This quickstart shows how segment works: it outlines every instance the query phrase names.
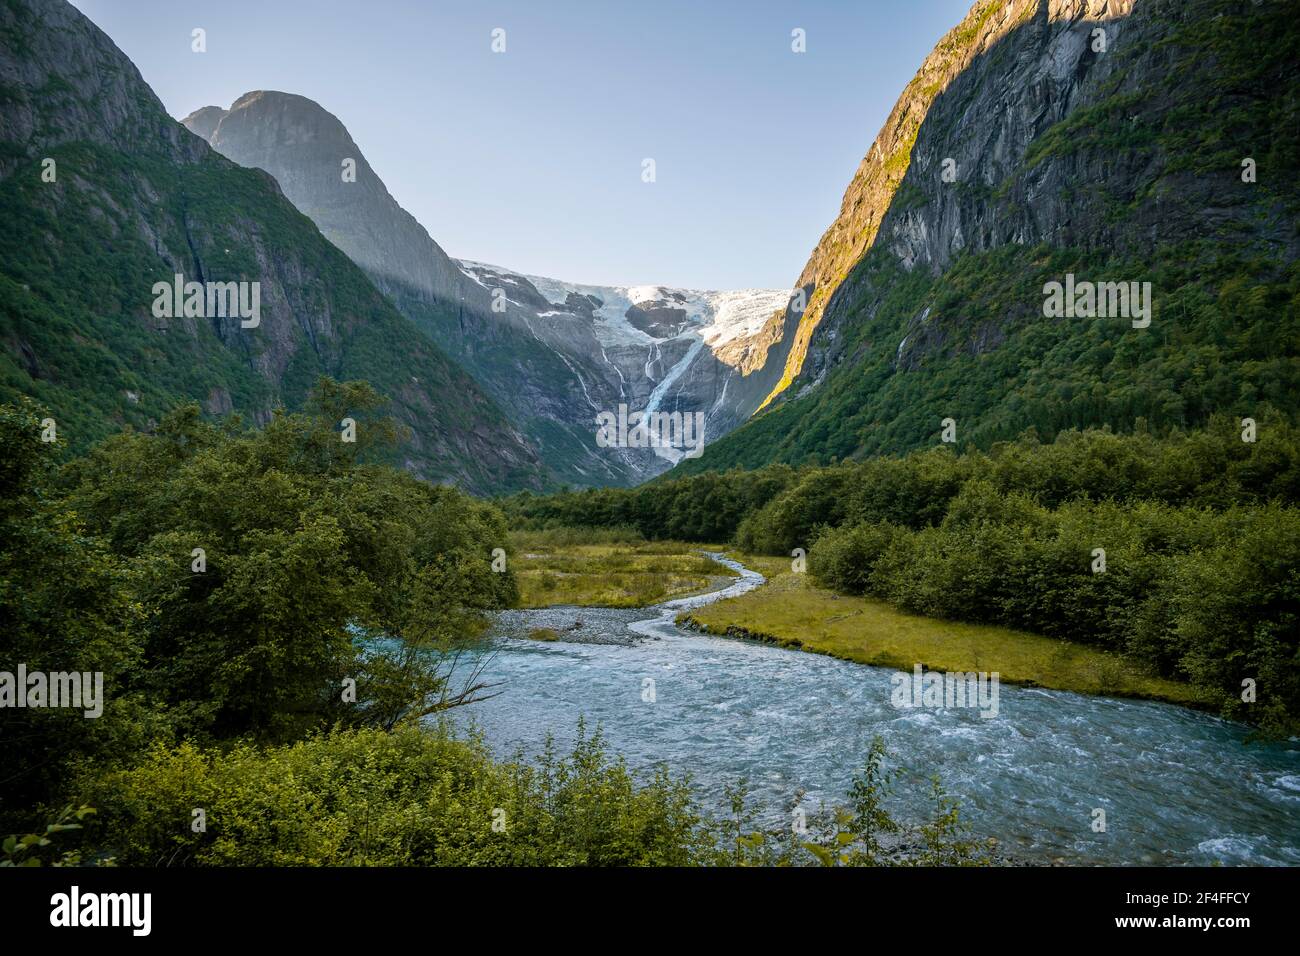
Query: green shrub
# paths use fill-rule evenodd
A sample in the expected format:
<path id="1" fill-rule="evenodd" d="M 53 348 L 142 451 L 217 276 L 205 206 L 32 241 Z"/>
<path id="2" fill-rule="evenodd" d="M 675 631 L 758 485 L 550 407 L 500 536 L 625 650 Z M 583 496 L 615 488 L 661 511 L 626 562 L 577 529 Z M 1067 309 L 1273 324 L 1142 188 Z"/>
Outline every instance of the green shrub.
<path id="1" fill-rule="evenodd" d="M 815 540 L 809 555 L 808 571 L 818 583 L 825 587 L 849 594 L 863 594 L 872 591 L 872 576 L 879 560 L 892 547 L 899 537 L 910 533 L 887 524 L 872 525 L 864 524 L 824 530 Z"/>
<path id="2" fill-rule="evenodd" d="M 87 791 L 99 812 L 88 839 L 125 865 L 253 866 L 410 865 L 512 865 L 523 866 L 684 865 L 695 861 L 701 843 L 688 789 L 659 774 L 639 784 L 621 761 L 608 758 L 599 735 L 580 732 L 573 754 L 560 759 L 551 748 L 534 764 L 492 761 L 480 739 L 457 739 L 444 727 L 403 727 L 391 733 L 374 730 L 334 731 L 292 745 L 262 749 L 243 743 L 226 752 L 201 750 L 190 744 L 155 747 L 140 765 L 89 783 Z M 203 810 L 203 832 L 196 832 L 197 809 Z"/>

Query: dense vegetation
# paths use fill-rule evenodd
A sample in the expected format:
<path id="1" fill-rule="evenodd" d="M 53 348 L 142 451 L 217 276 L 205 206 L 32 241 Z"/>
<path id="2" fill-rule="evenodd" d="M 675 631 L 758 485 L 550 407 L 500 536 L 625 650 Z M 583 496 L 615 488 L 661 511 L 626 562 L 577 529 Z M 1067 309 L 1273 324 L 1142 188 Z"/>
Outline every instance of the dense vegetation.
<path id="1" fill-rule="evenodd" d="M 390 733 L 362 730 L 317 735 L 295 745 L 259 749 L 243 743 L 226 752 L 202 751 L 189 744 L 152 750 L 137 767 L 105 777 L 85 795 L 104 809 L 90 819 L 91 834 L 109 834 L 121 865 L 488 865 L 492 866 L 773 865 L 978 864 L 990 856 L 966 836 L 956 807 L 935 784 L 934 816 L 920 827 L 905 829 L 888 811 L 891 776 L 883 764 L 884 748 L 877 742 L 854 781 L 848 806 L 809 812 L 802 827 L 762 828 L 742 782 L 730 792 L 731 816 L 702 815 L 686 783 L 659 772 L 644 783 L 606 752 L 599 735 L 580 729 L 573 754 L 561 758 L 549 745 L 535 763 L 493 760 L 480 740 L 455 739 L 443 728 L 418 729 L 407 726 Z M 196 835 L 188 825 L 197 806 L 214 822 L 209 832 Z"/>
<path id="2" fill-rule="evenodd" d="M 204 421 L 192 404 L 167 415 L 154 434 L 126 432 L 56 469 L 56 443 L 41 442 L 40 412 L 32 405 L 4 406 L 0 419 L 4 513 L 0 528 L 0 629 L 6 666 L 22 661 L 30 671 L 102 671 L 105 683 L 103 715 L 87 720 L 78 710 L 29 708 L 6 711 L 0 817 L 8 823 L 65 789 L 87 762 L 99 765 L 135 753 L 149 741 L 213 743 L 239 738 L 282 743 L 331 726 L 392 727 L 402 718 L 448 705 L 466 691 L 440 653 L 475 633 L 483 610 L 510 604 L 515 597 L 513 576 L 491 570 L 490 553 L 507 538 L 500 513 L 458 491 L 426 485 L 394 469 L 363 463 L 391 440 L 394 429 L 369 386 L 323 381 L 309 401 L 310 413 L 278 415 L 262 430 L 245 430 L 235 418 L 221 427 Z M 335 424 L 347 413 L 360 421 L 356 443 L 343 442 Z M 343 691 L 355 681 L 355 702 Z"/>
<path id="3" fill-rule="evenodd" d="M 573 754 L 496 761 L 477 737 L 458 737 L 436 715 L 493 692 L 482 679 L 480 635 L 486 611 L 516 601 L 514 573 L 493 568 L 493 549 L 509 546 L 505 517 L 496 507 L 377 463 L 398 431 L 370 386 L 322 379 L 299 413 L 277 413 L 263 429 L 206 421 L 193 403 L 167 414 L 153 433 L 124 432 L 65 462 L 58 442 L 42 441 L 44 410 L 30 402 L 0 408 L 0 659 L 31 672 L 103 672 L 102 715 L 67 707 L 7 708 L 0 730 L 0 833 L 6 833 L 0 864 L 280 865 L 493 864 L 570 865 L 791 863 L 876 864 L 902 862 L 968 863 L 986 858 L 966 839 L 954 805 L 937 790 L 934 818 L 916 829 L 901 828 L 884 807 L 887 779 L 879 747 L 867 756 L 849 806 L 809 813 L 807 826 L 764 829 L 739 784 L 728 817 L 701 811 L 686 779 L 635 775 L 581 727 Z M 343 442 L 337 424 L 345 415 L 358 420 L 357 442 Z"/>
<path id="4" fill-rule="evenodd" d="M 1222 249 L 1208 242 L 1161 250 L 1141 260 L 1065 249 L 1015 247 L 962 257 L 939 278 L 919 270 L 907 273 L 888 255 L 872 253 L 859 267 L 858 284 L 879 292 L 879 299 L 867 298 L 837 334 L 843 355 L 854 357 L 807 396 L 780 404 L 709 446 L 703 456 L 678 466 L 679 474 L 771 463 L 814 464 L 922 448 L 936 440 L 945 417 L 956 420 L 959 440 L 985 448 L 1032 428 L 1046 441 L 1062 430 L 1105 426 L 1127 433 L 1204 427 L 1216 412 L 1260 418 L 1272 408 L 1291 410 L 1300 387 L 1300 263 L 1277 265 L 1268 249 Z M 1067 273 L 1083 276 L 1118 275 L 1151 282 L 1157 291 L 1151 327 L 1137 331 L 1118 319 L 1043 319 L 1041 287 Z M 996 349 L 975 341 L 998 340 Z"/>
<path id="5" fill-rule="evenodd" d="M 1145 433 L 1122 436 L 1103 430 L 1063 433 L 1050 445 L 1031 436 L 960 454 L 945 446 L 901 456 L 797 470 L 782 466 L 664 480 L 633 490 L 591 490 L 542 498 L 519 494 L 504 503 L 518 521 L 534 525 L 631 525 L 647 536 L 702 541 L 732 540 L 745 551 L 788 555 L 797 548 L 808 550 L 809 570 L 821 584 L 848 593 L 877 595 L 904 609 L 950 619 L 1001 624 L 1118 651 L 1157 675 L 1185 679 L 1217 696 L 1224 714 L 1281 731 L 1293 729 L 1300 715 L 1300 445 L 1300 432 L 1277 416 L 1257 423 L 1256 441 L 1242 441 L 1242 424 L 1220 416 L 1207 430 L 1160 439 Z M 1243 680 L 1255 681 L 1255 700 L 1243 700 Z"/>

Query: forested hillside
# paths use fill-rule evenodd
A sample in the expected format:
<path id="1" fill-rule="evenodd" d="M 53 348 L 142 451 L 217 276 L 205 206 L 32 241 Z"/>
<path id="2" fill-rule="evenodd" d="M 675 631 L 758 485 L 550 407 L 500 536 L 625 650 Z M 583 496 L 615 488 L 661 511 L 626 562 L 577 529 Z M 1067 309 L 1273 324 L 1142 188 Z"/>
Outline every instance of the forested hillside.
<path id="1" fill-rule="evenodd" d="M 0 206 L 6 227 L 0 237 L 0 400 L 31 396 L 43 401 L 72 448 L 80 451 L 127 425 L 148 430 L 179 402 L 194 399 L 212 417 L 236 411 L 264 423 L 278 405 L 299 409 L 318 375 L 367 379 L 393 401 L 392 412 L 409 430 L 393 459 L 430 480 L 455 482 L 486 493 L 547 486 L 546 467 L 488 397 L 377 291 L 363 273 L 294 208 L 267 174 L 230 163 L 170 118 L 130 61 L 88 20 L 63 0 L 5 0 L 0 9 Z M 184 282 L 257 285 L 259 315 L 239 316 L 208 308 L 158 316 L 156 282 L 172 283 L 178 273 Z"/>

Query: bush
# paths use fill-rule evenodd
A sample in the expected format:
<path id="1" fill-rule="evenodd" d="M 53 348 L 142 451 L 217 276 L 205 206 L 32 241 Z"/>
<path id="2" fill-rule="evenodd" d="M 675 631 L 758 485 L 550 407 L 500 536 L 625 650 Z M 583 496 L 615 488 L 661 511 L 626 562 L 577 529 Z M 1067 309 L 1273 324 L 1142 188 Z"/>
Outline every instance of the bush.
<path id="1" fill-rule="evenodd" d="M 846 593 L 876 595 L 906 610 L 941 618 L 999 624 L 1096 646 L 1125 655 L 1148 671 L 1188 680 L 1219 696 L 1224 714 L 1281 732 L 1300 715 L 1300 511 L 1277 505 L 1217 512 L 1145 502 L 1129 507 L 1110 502 L 1074 501 L 1051 512 L 1015 495 L 1000 499 L 984 482 L 972 482 L 953 501 L 942 523 L 913 532 L 883 524 L 865 524 L 822 530 L 809 555 L 809 571 L 820 584 Z M 1261 697 L 1249 705 L 1241 700 L 1243 679 L 1255 679 Z M 1098 548 L 1106 551 L 1103 571 Z"/>
<path id="2" fill-rule="evenodd" d="M 986 861 L 967 837 L 955 805 L 935 784 L 936 814 L 918 826 L 903 826 L 886 809 L 894 775 L 881 767 L 887 751 L 877 737 L 852 783 L 849 806 L 824 808 L 810 814 L 808 832 L 798 835 L 784 827 L 779 835 L 757 826 L 757 809 L 747 805 L 745 781 L 730 789 L 733 814 L 716 819 L 697 810 L 686 782 L 674 781 L 662 771 L 638 781 L 621 760 L 608 758 L 598 732 L 589 736 L 580 723 L 575 748 L 568 757 L 558 757 L 550 743 L 536 762 L 491 760 L 480 738 L 457 738 L 445 727 L 339 731 L 316 735 L 294 745 L 261 749 L 246 742 L 226 751 L 201 749 L 190 743 L 154 747 L 137 767 L 86 781 L 82 788 L 99 812 L 86 828 L 87 855 L 127 865 L 213 866 L 472 865 L 505 866 L 864 865 L 916 864 L 967 865 Z M 919 849 L 909 855 L 886 851 L 880 838 L 895 834 L 914 837 Z"/>
<path id="3" fill-rule="evenodd" d="M 864 525 L 826 529 L 816 538 L 809 554 L 809 573 L 822 586 L 850 594 L 863 594 L 872 591 L 872 576 L 879 560 L 907 532 L 890 524 Z"/>
<path id="4" fill-rule="evenodd" d="M 200 750 L 192 744 L 154 747 L 142 764 L 87 785 L 99 814 L 87 837 L 124 865 L 324 866 L 337 865 L 518 865 L 522 866 L 683 865 L 694 861 L 700 845 L 688 789 L 659 774 L 641 786 L 621 761 L 608 758 L 599 736 L 581 732 L 572 755 L 559 759 L 550 748 L 534 766 L 518 760 L 494 763 L 480 739 L 457 739 L 445 728 L 403 728 L 390 733 L 374 730 L 334 731 L 289 746 L 261 749 L 244 743 L 227 752 Z M 195 810 L 202 808 L 205 830 L 194 833 Z"/>
<path id="5" fill-rule="evenodd" d="M 263 429 L 245 429 L 237 419 L 219 425 L 203 422 L 197 405 L 184 405 L 162 419 L 153 434 L 123 432 L 57 469 L 58 445 L 41 441 L 43 411 L 30 403 L 0 407 L 0 486 L 7 504 L 0 516 L 0 658 L 43 671 L 103 672 L 104 714 L 90 721 L 71 709 L 11 711 L 0 751 L 8 783 L 0 791 L 0 825 L 19 831 L 45 818 L 39 804 L 61 800 L 72 767 L 80 761 L 108 767 L 133 758 L 150 741 L 190 737 L 204 743 L 244 736 L 285 742 L 336 723 L 383 725 L 460 702 L 442 652 L 479 634 L 486 611 L 515 602 L 514 574 L 491 571 L 491 550 L 507 543 L 505 520 L 498 510 L 455 489 L 433 487 L 386 466 L 365 463 L 369 442 L 393 438 L 392 423 L 372 416 L 356 444 L 338 441 L 337 422 L 348 410 L 376 411 L 383 403 L 366 384 L 321 381 L 309 414 L 279 414 Z M 344 679 L 355 679 L 356 701 L 341 699 Z"/>

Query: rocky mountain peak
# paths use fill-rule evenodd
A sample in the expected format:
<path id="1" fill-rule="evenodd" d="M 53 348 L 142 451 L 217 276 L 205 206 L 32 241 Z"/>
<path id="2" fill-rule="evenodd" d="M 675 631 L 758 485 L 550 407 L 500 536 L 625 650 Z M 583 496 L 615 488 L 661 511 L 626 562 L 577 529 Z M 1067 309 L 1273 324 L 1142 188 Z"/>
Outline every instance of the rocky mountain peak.
<path id="1" fill-rule="evenodd" d="M 391 401 L 391 412 L 411 433 L 399 455 L 410 470 L 431 480 L 453 482 L 485 492 L 543 486 L 547 472 L 533 449 L 468 375 L 387 301 L 370 279 L 288 200 L 271 175 L 230 161 L 171 118 L 124 52 L 66 0 L 4 0 L 0 5 L 0 188 L 6 227 L 0 246 L 0 402 L 25 394 L 47 405 L 74 447 L 81 449 L 127 425 L 147 431 L 182 401 L 199 400 L 210 414 L 238 413 L 264 423 L 277 407 L 299 408 L 319 376 L 368 380 Z M 243 122 L 257 109 L 281 116 L 282 148 L 311 137 L 337 136 L 342 125 L 304 98 L 262 93 L 243 98 L 231 112 L 207 107 L 190 117 L 196 127 L 220 139 L 221 129 L 262 130 L 262 124 Z M 235 289 L 235 299 L 216 302 L 216 288 Z M 158 286 L 187 290 L 160 296 Z"/>
<path id="2" fill-rule="evenodd" d="M 217 127 L 228 111 L 216 106 L 205 106 L 193 112 L 183 120 L 183 124 L 191 131 L 205 140 L 209 140 Z"/>
<path id="3" fill-rule="evenodd" d="M 239 165 L 264 169 L 275 178 L 287 197 L 317 225 L 326 238 L 369 272 L 384 291 L 452 301 L 481 298 L 462 278 L 461 273 L 423 227 L 398 204 L 338 118 L 313 100 L 296 94 L 261 90 L 242 94 L 227 111 L 209 105 L 185 117 L 181 123 Z"/>
<path id="4" fill-rule="evenodd" d="M 71 4 L 57 0 L 16 0 L 0 4 L 0 89 L 3 93 L 3 107 L 0 111 L 0 141 L 11 147 L 0 154 L 0 180 L 14 170 L 32 151 L 78 141 L 108 145 L 130 142 L 139 151 L 162 152 L 181 162 L 195 162 L 206 150 L 168 117 L 159 100 L 134 66 L 102 31 Z"/>
<path id="5" fill-rule="evenodd" d="M 771 322 L 788 296 L 782 291 L 700 292 L 649 285 L 620 288 L 592 286 L 521 274 L 507 268 L 449 259 L 427 231 L 395 201 L 338 118 L 306 97 L 257 90 L 243 95 L 226 110 L 208 106 L 183 119 L 185 125 L 234 162 L 264 169 L 278 180 L 286 196 L 315 222 L 325 236 L 364 269 L 401 310 L 465 366 L 548 455 L 562 477 L 578 484 L 620 484 L 643 479 L 667 468 L 671 460 L 646 449 L 598 447 L 596 416 L 620 408 L 705 416 L 710 440 L 745 421 L 772 383 L 763 371 L 780 327 Z M 342 176 L 342 162 L 355 160 L 355 182 Z"/>
<path id="6" fill-rule="evenodd" d="M 945 158 L 953 160 L 956 181 L 990 189 L 1018 163 L 1037 132 L 1072 109 L 1093 63 L 1105 66 L 1091 51 L 1093 26 L 1105 29 L 1107 47 L 1113 47 L 1136 0 L 977 0 L 964 19 L 939 41 L 903 91 L 845 191 L 839 215 L 823 234 L 797 281 L 807 297 L 804 312 L 789 311 L 786 318 L 788 349 L 784 371 L 765 404 L 784 391 L 803 369 L 809 343 L 833 294 L 872 245 L 911 167 L 916 164 L 931 178 L 910 177 L 935 196 Z M 928 217 L 944 223 L 940 230 L 898 240 L 900 255 L 909 266 L 919 260 L 937 268 L 946 264 L 965 243 L 970 230 L 949 208 L 933 207 Z M 1012 34 L 1028 29 L 1030 33 L 1005 46 Z"/>

